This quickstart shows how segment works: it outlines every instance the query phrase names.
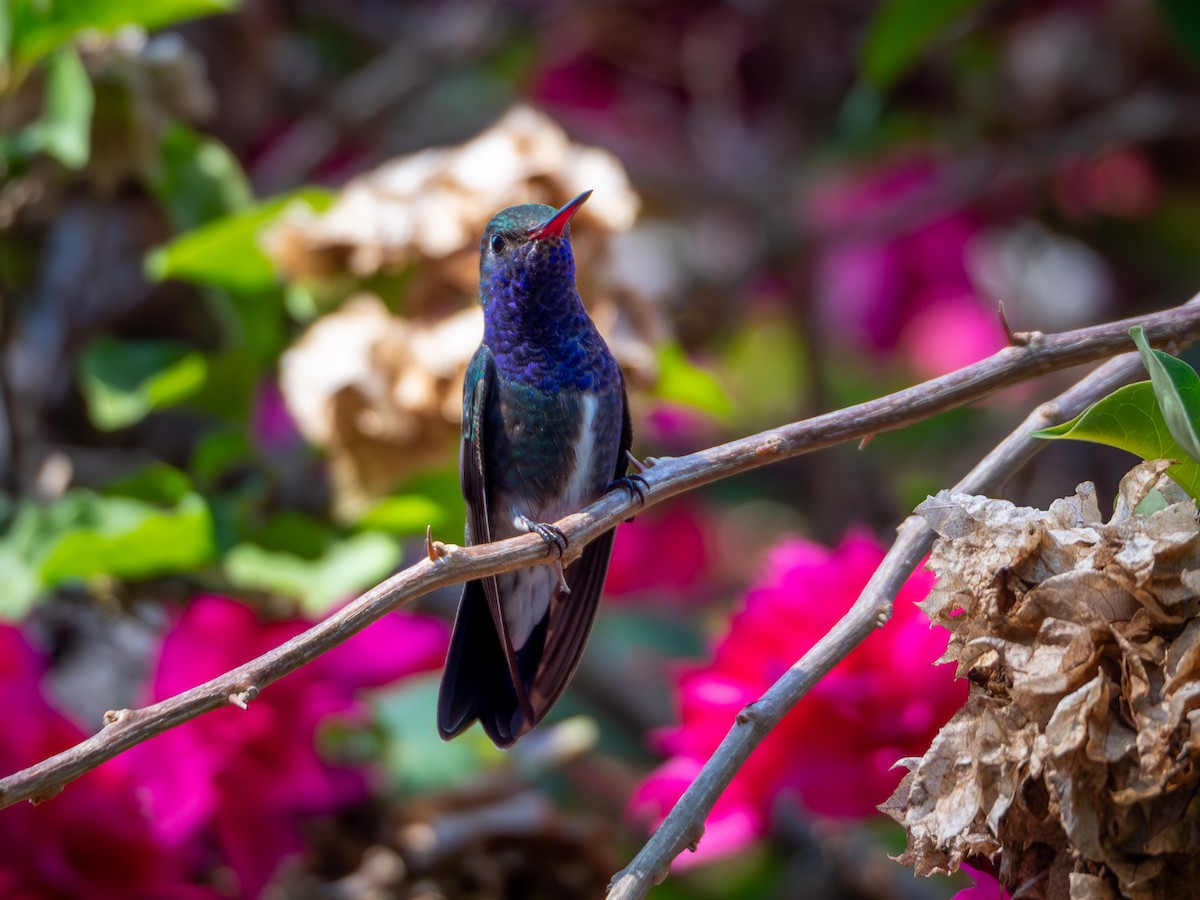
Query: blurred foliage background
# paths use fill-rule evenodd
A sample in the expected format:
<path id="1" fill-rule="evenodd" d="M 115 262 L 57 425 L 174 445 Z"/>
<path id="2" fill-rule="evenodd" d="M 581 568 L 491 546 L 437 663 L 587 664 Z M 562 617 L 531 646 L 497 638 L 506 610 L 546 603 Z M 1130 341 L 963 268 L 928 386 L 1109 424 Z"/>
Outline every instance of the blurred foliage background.
<path id="1" fill-rule="evenodd" d="M 597 190 L 574 227 L 582 292 L 631 381 L 638 455 L 669 456 L 875 396 L 973 361 L 1004 345 L 999 303 L 1015 330 L 1060 330 L 1182 302 L 1200 283 L 1200 14 L 1191 0 L 867 0 L 523 3 L 282 0 L 6 0 L 0 7 L 0 611 L 0 684 L 11 724 L 0 744 L 6 774 L 94 732 L 106 711 L 170 695 L 262 652 L 423 553 L 423 533 L 457 542 L 464 516 L 455 473 L 462 370 L 480 335 L 473 299 L 478 235 L 491 212 L 516 201 L 562 202 L 587 187 Z M 433 727 L 438 668 L 457 591 L 436 595 L 263 694 L 248 710 L 214 713 L 103 767 L 49 803 L 0 811 L 0 892 L 14 896 L 587 897 L 600 895 L 738 709 L 804 650 L 854 597 L 891 529 L 923 496 L 954 481 L 1031 407 L 1077 376 L 1068 372 L 906 430 L 735 478 L 640 516 L 619 531 L 606 605 L 577 681 L 548 724 L 505 755 L 474 733 L 442 746 Z M 946 897 L 966 881 L 918 881 L 886 857 L 902 838 L 872 814 L 895 758 L 919 752 L 961 698 L 948 673 L 927 674 L 937 652 L 922 621 L 862 656 L 740 784 L 697 854 L 656 897 Z M 1129 456 L 1064 441 L 1015 478 L 1010 497 L 1042 505 L 1089 479 L 1110 498 Z"/>

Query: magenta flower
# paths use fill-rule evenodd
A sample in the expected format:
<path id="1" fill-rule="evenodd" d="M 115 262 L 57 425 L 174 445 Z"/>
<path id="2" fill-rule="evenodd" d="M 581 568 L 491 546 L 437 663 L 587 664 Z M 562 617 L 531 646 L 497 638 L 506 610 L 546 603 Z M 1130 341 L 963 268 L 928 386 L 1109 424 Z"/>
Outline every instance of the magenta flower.
<path id="1" fill-rule="evenodd" d="M 11 898 L 76 898 L 80 900 L 117 900 L 121 898 L 213 898 L 211 891 L 188 885 L 188 870 L 179 854 L 159 840 L 153 821 L 139 802 L 135 770 L 122 756 L 75 781 L 55 798 L 38 805 L 23 803 L 0 811 L 0 896 Z M 84 739 L 83 731 L 51 706 L 40 689 L 47 664 L 15 628 L 0 625 L 0 699 L 9 725 L 0 740 L 0 767 L 5 775 L 33 764 Z"/>
<path id="2" fill-rule="evenodd" d="M 689 598 L 696 587 L 708 581 L 713 538 L 703 509 L 696 502 L 684 499 L 639 514 L 633 521 L 623 524 L 616 532 L 612 558 L 605 587 L 606 596 L 622 600 L 638 595 L 652 596 L 656 600 Z"/>
<path id="3" fill-rule="evenodd" d="M 279 385 L 273 380 L 263 382 L 254 398 L 251 420 L 253 434 L 259 447 L 269 453 L 278 453 L 288 450 L 301 442 L 301 435 L 287 407 Z"/>
<path id="4" fill-rule="evenodd" d="M 922 753 L 941 726 L 966 699 L 966 683 L 954 681 L 952 668 L 932 665 L 945 649 L 949 634 L 932 626 L 914 604 L 927 594 L 934 576 L 922 570 L 909 579 L 896 601 L 893 619 L 826 676 L 750 757 L 710 815 L 697 858 L 709 858 L 738 850 L 767 831 L 773 805 L 781 796 L 797 801 L 816 814 L 837 817 L 868 817 L 890 794 L 903 774 L 891 767 L 900 758 Z M 769 554 L 763 579 L 747 593 L 743 609 L 735 615 L 710 664 L 684 672 L 680 678 L 681 724 L 662 735 L 659 743 L 669 759 L 639 787 L 631 808 L 638 817 L 661 820 L 730 728 L 738 711 L 761 695 L 790 665 L 807 651 L 850 607 L 883 557 L 884 548 L 864 534 L 851 534 L 834 550 L 800 539 L 787 539 Z"/>
<path id="5" fill-rule="evenodd" d="M 999 883 L 992 873 L 965 864 L 959 869 L 974 878 L 975 882 L 973 886 L 957 892 L 951 900 L 1010 900 L 1010 895 Z"/>
<path id="6" fill-rule="evenodd" d="M 876 357 L 887 358 L 899 353 L 920 375 L 933 376 L 985 357 L 1005 346 L 1005 336 L 994 307 L 979 297 L 968 274 L 965 257 L 968 244 L 981 229 L 981 222 L 967 210 L 940 208 L 931 193 L 939 175 L 934 163 L 917 159 L 853 179 L 822 186 L 812 197 L 805 213 L 820 237 L 813 269 L 814 291 L 822 332 Z"/>
<path id="7" fill-rule="evenodd" d="M 1084 220 L 1100 215 L 1135 221 L 1143 219 L 1152 214 L 1159 204 L 1162 191 L 1159 178 L 1149 157 L 1143 151 L 1133 148 L 1123 148 L 1095 159 L 1066 159 L 1058 165 L 1052 184 L 1055 199 L 1060 210 L 1071 219 Z"/>
<path id="8" fill-rule="evenodd" d="M 140 767 L 142 788 L 162 840 L 175 849 L 192 851 L 196 865 L 225 864 L 237 875 L 241 896 L 258 897 L 284 858 L 303 849 L 298 822 L 305 817 L 331 813 L 365 797 L 367 785 L 362 772 L 323 759 L 318 748 L 319 729 L 335 716 L 343 720 L 360 718 L 364 711 L 357 692 L 442 665 L 448 636 L 443 622 L 415 615 L 393 614 L 306 666 L 270 686 L 243 711 L 230 707 L 189 722 L 130 752 Z M 286 641 L 308 626 L 303 620 L 261 623 L 250 609 L 229 599 L 209 596 L 194 598 L 164 641 L 153 687 L 153 699 L 161 699 L 197 685 Z"/>

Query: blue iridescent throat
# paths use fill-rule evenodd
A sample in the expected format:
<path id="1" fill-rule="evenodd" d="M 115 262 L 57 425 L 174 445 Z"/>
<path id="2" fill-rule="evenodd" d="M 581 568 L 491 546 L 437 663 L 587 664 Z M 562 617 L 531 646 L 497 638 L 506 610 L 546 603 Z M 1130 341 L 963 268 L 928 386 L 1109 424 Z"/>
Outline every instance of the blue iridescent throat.
<path id="1" fill-rule="evenodd" d="M 499 377 L 550 392 L 565 389 L 595 391 L 606 387 L 615 377 L 609 355 L 604 352 L 604 343 L 587 314 L 575 286 L 573 253 L 566 236 L 531 242 L 514 248 L 499 259 L 487 259 L 481 267 L 480 295 L 485 315 L 484 343 L 491 349 Z"/>

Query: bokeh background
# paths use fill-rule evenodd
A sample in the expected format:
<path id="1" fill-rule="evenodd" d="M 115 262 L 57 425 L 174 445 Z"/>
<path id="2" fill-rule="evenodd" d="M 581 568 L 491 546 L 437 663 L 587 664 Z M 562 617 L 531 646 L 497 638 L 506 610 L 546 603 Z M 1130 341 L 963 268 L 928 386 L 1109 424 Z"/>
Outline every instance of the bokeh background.
<path id="1" fill-rule="evenodd" d="M 876 396 L 982 358 L 1005 344 L 999 304 L 1015 330 L 1071 328 L 1182 302 L 1200 287 L 1200 10 L 1191 0 L 885 0 L 582 2 L 251 0 L 7 0 L 0 10 L 0 679 L 4 775 L 60 750 L 99 728 L 104 711 L 162 699 L 270 649 L 424 552 L 424 534 L 458 542 L 464 518 L 456 471 L 462 370 L 481 333 L 475 291 L 478 235 L 491 212 L 514 202 L 555 202 L 595 189 L 573 227 L 584 298 L 627 372 L 639 456 L 675 455 Z M 927 494 L 954 482 L 1034 405 L 1078 377 L 1064 372 L 915 427 L 739 476 L 648 511 L 619 530 L 604 605 L 581 672 L 547 724 L 503 754 L 476 731 L 444 746 L 433 728 L 437 680 L 457 590 L 431 595 L 269 689 L 246 710 L 224 709 L 135 748 L 43 803 L 0 810 L 0 895 L 15 897 L 571 898 L 600 896 L 724 734 L 738 708 L 754 699 L 854 601 L 896 524 Z M 936 660 L 947 640 L 915 610 L 932 577 L 920 572 L 905 589 L 894 620 L 829 677 L 757 752 L 657 897 L 998 898 L 986 875 L 918 881 L 892 860 L 904 838 L 874 811 L 896 783 L 895 760 L 920 753 L 967 692 Z M 1105 499 L 1133 459 L 1115 450 L 1056 443 L 1009 485 L 1009 497 L 1042 506 L 1090 478 Z"/>

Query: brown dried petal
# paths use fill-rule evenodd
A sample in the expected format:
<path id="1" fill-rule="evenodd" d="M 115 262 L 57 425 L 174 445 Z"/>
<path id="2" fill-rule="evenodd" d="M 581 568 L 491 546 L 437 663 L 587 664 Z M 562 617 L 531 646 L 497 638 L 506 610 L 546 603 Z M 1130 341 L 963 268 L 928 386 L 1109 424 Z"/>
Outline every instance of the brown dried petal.
<path id="1" fill-rule="evenodd" d="M 468 360 L 478 344 L 483 320 L 477 307 L 434 324 L 392 317 L 380 299 L 363 294 L 348 301 L 341 309 L 318 320 L 281 358 L 281 392 L 303 436 L 328 452 L 340 513 L 350 517 L 374 496 L 426 466 L 450 459 L 459 439 L 462 381 Z"/>
<path id="2" fill-rule="evenodd" d="M 456 147 L 429 149 L 389 162 L 347 184 L 332 207 L 321 216 L 298 210 L 287 215 L 267 236 L 267 247 L 288 275 L 324 277 L 341 270 L 362 278 L 384 271 L 399 271 L 413 261 L 440 262 L 464 254 L 476 256 L 479 239 L 490 216 L 505 206 L 529 202 L 561 204 L 587 188 L 596 192 L 577 216 L 587 229 L 610 233 L 630 228 L 641 204 L 617 159 L 601 149 L 571 144 L 562 129 L 546 116 L 526 107 L 517 107 L 471 141 Z"/>
<path id="3" fill-rule="evenodd" d="M 972 697 L 946 726 L 922 759 L 905 761 L 910 773 L 884 809 L 908 830 L 909 848 L 901 859 L 922 874 L 953 870 L 969 855 L 997 856 L 1002 881 L 1020 897 L 1157 898 L 1192 896 L 1200 871 L 1200 770 L 1200 533 L 1192 501 L 1181 499 L 1164 477 L 1164 463 L 1138 465 L 1123 481 L 1117 509 L 1109 523 L 1101 521 L 1090 484 L 1045 511 L 1018 508 L 1004 501 L 942 493 L 917 509 L 940 535 L 929 560 L 940 580 L 923 607 L 952 634 L 947 656 L 972 677 Z M 1137 515 L 1138 504 L 1157 490 L 1153 515 Z"/>

